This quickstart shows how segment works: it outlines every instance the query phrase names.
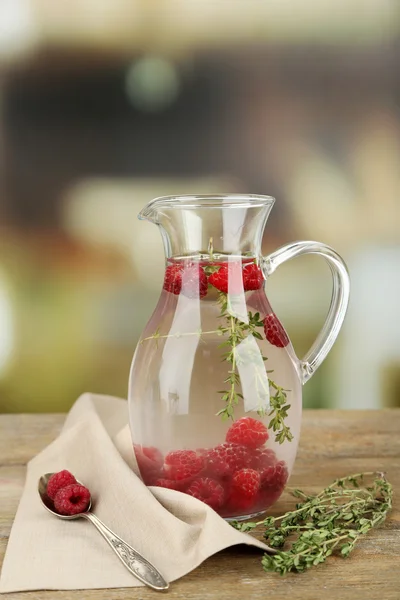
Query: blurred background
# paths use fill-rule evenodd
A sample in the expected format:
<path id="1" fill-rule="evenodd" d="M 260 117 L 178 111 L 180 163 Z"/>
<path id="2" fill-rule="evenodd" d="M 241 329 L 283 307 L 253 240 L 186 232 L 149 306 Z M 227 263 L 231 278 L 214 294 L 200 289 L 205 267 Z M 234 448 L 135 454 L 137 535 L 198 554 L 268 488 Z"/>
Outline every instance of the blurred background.
<path id="1" fill-rule="evenodd" d="M 65 411 L 84 390 L 126 396 L 129 367 L 138 337 L 157 301 L 163 278 L 163 251 L 158 228 L 136 219 L 139 209 L 155 196 L 168 194 L 242 192 L 274 195 L 277 200 L 266 229 L 263 247 L 265 253 L 296 239 L 315 239 L 333 246 L 347 260 L 352 278 L 352 298 L 346 323 L 331 354 L 304 390 L 306 407 L 370 408 L 400 405 L 400 5 L 398 0 L 295 0 L 291 2 L 243 0 L 0 0 L 0 412 Z M 267 284 L 270 300 L 289 332 L 299 357 L 310 347 L 325 319 L 331 292 L 330 271 L 321 259 L 307 256 L 284 266 Z"/>

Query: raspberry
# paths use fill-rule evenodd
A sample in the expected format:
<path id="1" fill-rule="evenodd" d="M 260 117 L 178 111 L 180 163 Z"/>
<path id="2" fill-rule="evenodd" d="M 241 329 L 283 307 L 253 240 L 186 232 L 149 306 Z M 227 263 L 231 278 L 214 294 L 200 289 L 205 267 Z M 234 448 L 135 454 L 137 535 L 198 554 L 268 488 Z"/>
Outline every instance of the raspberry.
<path id="1" fill-rule="evenodd" d="M 268 467 L 261 472 L 260 477 L 260 486 L 262 490 L 274 492 L 278 491 L 281 493 L 284 488 L 288 478 L 288 470 L 286 465 L 284 461 L 279 461 L 274 465 Z"/>
<path id="2" fill-rule="evenodd" d="M 211 451 L 209 456 L 207 454 L 206 461 L 207 459 L 206 468 L 206 474 L 212 477 L 218 478 L 220 480 L 229 480 L 232 474 L 230 464 L 223 458 L 221 458 Z"/>
<path id="3" fill-rule="evenodd" d="M 275 503 L 279 498 L 283 491 L 288 478 L 288 472 L 287 467 L 284 461 L 279 461 L 274 466 L 270 466 L 261 472 L 260 479 L 260 489 L 257 501 L 257 509 L 264 510 Z"/>
<path id="4" fill-rule="evenodd" d="M 217 464 L 221 472 L 227 472 L 223 463 L 227 464 L 231 475 L 232 475 L 237 471 L 250 465 L 252 457 L 250 449 L 244 446 L 229 443 L 225 443 L 221 444 L 210 450 L 206 456 L 207 465 L 212 465 Z"/>
<path id="5" fill-rule="evenodd" d="M 207 294 L 208 288 L 208 281 L 207 276 L 202 268 L 194 264 L 190 264 L 187 266 L 180 264 L 167 266 L 164 279 L 163 289 L 178 296 L 181 292 L 186 296 L 190 298 L 202 298 Z"/>
<path id="6" fill-rule="evenodd" d="M 134 445 L 135 455 L 142 478 L 147 485 L 151 485 L 155 478 L 160 478 L 164 459 L 161 451 L 154 447 L 147 447 L 138 445 Z"/>
<path id="7" fill-rule="evenodd" d="M 200 473 L 203 469 L 205 465 L 205 461 L 203 456 L 199 456 L 194 450 L 178 450 L 169 453 L 165 458 L 164 470 L 168 478 L 177 481 L 192 477 Z"/>
<path id="8" fill-rule="evenodd" d="M 234 262 L 232 263 L 224 264 L 219 268 L 220 269 L 209 276 L 209 283 L 221 292 L 233 294 L 239 294 L 243 292 L 243 274 L 240 262 Z"/>
<path id="9" fill-rule="evenodd" d="M 250 417 L 242 417 L 231 425 L 226 436 L 226 441 L 229 442 L 246 446 L 253 449 L 261 446 L 268 440 L 268 431 L 266 427 L 262 422 Z"/>
<path id="10" fill-rule="evenodd" d="M 202 298 L 206 296 L 208 289 L 208 280 L 207 276 L 203 270 L 197 265 L 191 265 L 183 270 L 182 275 L 182 293 L 186 296 L 190 298 L 195 298 L 199 297 Z"/>
<path id="11" fill-rule="evenodd" d="M 188 483 L 187 480 L 175 481 L 173 480 L 160 478 L 155 481 L 152 485 L 159 487 L 161 487 L 178 491 L 183 491 Z M 190 478 L 189 482 L 193 481 Z"/>
<path id="12" fill-rule="evenodd" d="M 75 477 L 67 470 L 63 470 L 52 475 L 49 479 L 46 492 L 50 499 L 54 500 L 56 495 L 59 490 L 69 485 L 77 483 Z"/>
<path id="13" fill-rule="evenodd" d="M 216 481 L 210 478 L 202 478 L 198 479 L 195 479 L 188 489 L 186 493 L 202 501 L 215 510 L 221 507 L 224 501 L 225 492 L 222 486 Z"/>
<path id="14" fill-rule="evenodd" d="M 251 468 L 261 471 L 266 469 L 267 467 L 275 465 L 277 463 L 277 459 L 275 453 L 272 449 L 268 448 L 256 448 L 252 454 Z"/>
<path id="15" fill-rule="evenodd" d="M 255 264 L 253 263 L 246 266 L 243 270 L 243 276 L 244 290 L 247 291 L 253 290 L 257 290 L 263 286 L 264 280 L 263 274 L 260 268 Z"/>
<path id="16" fill-rule="evenodd" d="M 62 515 L 75 515 L 86 511 L 90 502 L 90 492 L 86 487 L 78 484 L 73 484 L 62 488 L 58 491 L 54 499 L 54 506 L 57 512 Z"/>
<path id="17" fill-rule="evenodd" d="M 282 325 L 275 314 L 271 313 L 264 318 L 264 330 L 266 338 L 271 344 L 277 347 L 282 348 L 288 345 L 290 341 Z"/>
<path id="18" fill-rule="evenodd" d="M 260 474 L 253 469 L 245 468 L 236 472 L 232 480 L 231 492 L 229 502 L 229 506 L 232 508 L 247 508 L 255 501 L 260 485 Z"/>
<path id="19" fill-rule="evenodd" d="M 181 291 L 182 281 L 181 273 L 182 271 L 182 265 L 169 265 L 166 269 L 163 286 L 163 289 L 174 294 L 179 295 Z"/>
<path id="20" fill-rule="evenodd" d="M 254 504 L 252 508 L 255 511 L 265 511 L 269 507 L 276 503 L 283 491 L 282 489 L 272 490 L 266 490 L 260 489 Z"/>

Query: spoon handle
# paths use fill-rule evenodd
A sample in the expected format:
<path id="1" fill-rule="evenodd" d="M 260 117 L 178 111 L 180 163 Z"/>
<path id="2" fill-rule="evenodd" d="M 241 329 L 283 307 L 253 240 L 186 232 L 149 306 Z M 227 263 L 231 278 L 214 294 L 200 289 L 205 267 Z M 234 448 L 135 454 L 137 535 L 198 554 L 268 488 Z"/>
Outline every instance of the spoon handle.
<path id="1" fill-rule="evenodd" d="M 88 512 L 81 515 L 92 523 L 111 547 L 128 570 L 137 578 L 145 584 L 154 589 L 159 591 L 168 589 L 169 585 L 156 568 L 127 543 L 112 531 L 93 513 Z"/>

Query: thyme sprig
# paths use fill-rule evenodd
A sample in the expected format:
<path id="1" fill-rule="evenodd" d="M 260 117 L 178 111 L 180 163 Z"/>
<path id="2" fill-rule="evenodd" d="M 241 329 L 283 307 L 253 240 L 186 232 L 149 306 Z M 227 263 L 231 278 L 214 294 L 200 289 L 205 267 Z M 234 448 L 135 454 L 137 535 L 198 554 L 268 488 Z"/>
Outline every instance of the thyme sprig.
<path id="1" fill-rule="evenodd" d="M 217 392 L 222 394 L 222 400 L 227 404 L 216 414 L 224 420 L 234 417 L 234 406 L 238 404 L 239 398 L 243 399 L 242 393 L 238 391 L 240 384 L 240 378 L 237 369 L 237 346 L 246 339 L 247 335 L 251 333 L 255 337 L 262 339 L 261 335 L 255 328 L 263 325 L 258 312 L 253 316 L 251 312 L 248 313 L 249 322 L 245 323 L 233 315 L 233 311 L 230 307 L 229 297 L 226 293 L 220 292 L 218 298 L 218 302 L 220 306 L 220 318 L 224 319 L 225 324 L 218 327 L 220 335 L 224 336 L 224 340 L 219 346 L 223 348 L 227 346 L 228 350 L 222 355 L 223 360 L 231 364 L 231 368 L 228 372 L 228 377 L 223 381 L 229 384 L 228 389 Z"/>
<path id="2" fill-rule="evenodd" d="M 333 552 L 346 558 L 352 552 L 358 540 L 372 528 L 382 523 L 392 507 L 393 488 L 382 472 L 366 472 L 338 479 L 316 496 L 308 495 L 300 490 L 293 490 L 292 495 L 303 500 L 296 505 L 296 509 L 278 517 L 268 517 L 262 521 L 242 523 L 232 522 L 233 526 L 242 532 L 248 532 L 259 526 L 265 526 L 264 536 L 271 547 L 280 549 L 274 554 L 265 554 L 262 560 L 262 565 L 265 571 L 272 571 L 283 575 L 291 571 L 302 572 L 313 566 L 323 563 Z M 290 547 L 285 550 L 281 549 L 289 538 Z M 363 480 L 373 478 L 372 484 L 366 485 Z"/>
<path id="3" fill-rule="evenodd" d="M 239 398 L 244 399 L 240 390 L 240 380 L 237 370 L 238 363 L 237 352 L 237 346 L 241 343 L 250 335 L 259 340 L 264 339 L 257 328 L 263 328 L 264 324 L 258 311 L 254 314 L 249 310 L 247 323 L 234 316 L 234 311 L 231 306 L 229 296 L 223 292 L 219 292 L 218 301 L 220 308 L 220 318 L 226 322 L 218 328 L 220 333 L 225 338 L 219 347 L 227 347 L 228 351 L 222 355 L 223 359 L 232 365 L 224 382 L 229 384 L 228 389 L 219 391 L 226 405 L 216 414 L 224 420 L 234 417 L 234 408 L 239 402 Z M 275 383 L 269 376 L 268 383 L 275 393 L 270 395 L 270 410 L 267 415 L 272 417 L 267 427 L 275 432 L 275 441 L 281 444 L 285 441 L 291 441 L 294 437 L 285 422 L 290 406 L 287 401 L 287 390 Z M 256 387 L 259 398 L 259 406 L 258 413 L 262 418 L 266 413 L 264 400 L 266 391 L 259 388 L 258 381 L 263 388 L 263 381 L 260 376 L 258 364 L 254 361 Z M 268 357 L 262 356 L 262 360 L 266 361 Z"/>
<path id="4" fill-rule="evenodd" d="M 275 432 L 276 432 L 275 440 L 281 444 L 286 440 L 291 441 L 293 440 L 293 436 L 288 426 L 286 425 L 285 420 L 288 415 L 288 411 L 291 405 L 287 403 L 287 390 L 284 389 L 276 384 L 273 380 L 269 378 L 269 385 L 275 390 L 275 394 L 270 396 L 270 405 L 271 409 L 268 415 L 272 417 L 267 427 Z"/>

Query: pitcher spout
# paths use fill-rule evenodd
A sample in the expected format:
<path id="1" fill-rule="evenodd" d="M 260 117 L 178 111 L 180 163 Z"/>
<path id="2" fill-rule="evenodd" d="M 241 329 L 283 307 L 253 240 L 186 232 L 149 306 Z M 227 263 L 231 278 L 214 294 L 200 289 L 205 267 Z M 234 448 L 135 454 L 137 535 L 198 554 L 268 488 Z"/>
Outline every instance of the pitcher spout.
<path id="1" fill-rule="evenodd" d="M 165 247 L 166 256 L 178 255 L 205 256 L 211 239 L 216 253 L 255 256 L 259 255 L 262 236 L 267 219 L 275 200 L 270 196 L 235 194 L 225 194 L 223 195 L 202 195 L 166 196 L 157 198 L 148 203 L 138 215 L 139 219 L 150 221 L 160 227 Z"/>

